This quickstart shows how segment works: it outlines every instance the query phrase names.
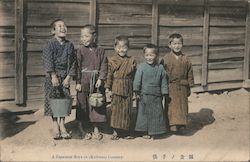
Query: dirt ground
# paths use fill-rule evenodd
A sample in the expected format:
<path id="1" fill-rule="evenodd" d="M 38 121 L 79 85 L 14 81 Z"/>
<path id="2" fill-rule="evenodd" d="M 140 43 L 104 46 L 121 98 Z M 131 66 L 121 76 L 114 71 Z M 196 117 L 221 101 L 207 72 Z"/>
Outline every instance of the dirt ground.
<path id="1" fill-rule="evenodd" d="M 23 113 L 12 113 L 7 110 L 2 111 L 0 118 L 1 126 L 1 155 L 0 161 L 116 161 L 114 162 L 123 161 L 249 161 L 250 135 L 249 130 L 250 126 L 249 109 L 250 96 L 248 91 L 241 89 L 239 90 L 211 93 L 192 94 L 189 100 L 189 123 L 184 136 L 167 134 L 164 138 L 155 140 L 152 139 L 148 140 L 138 137 L 132 140 L 121 139 L 117 141 L 110 141 L 110 130 L 105 129 L 104 133 L 104 137 L 102 141 L 91 140 L 87 141 L 80 138 L 75 121 L 75 110 L 73 110 L 71 115 L 67 120 L 66 128 L 72 132 L 73 138 L 69 140 L 64 140 L 56 141 L 52 140 L 52 127 L 50 118 L 43 116 L 43 111 L 42 106 L 39 102 L 35 106 L 41 107 L 37 112 L 27 111 Z"/>

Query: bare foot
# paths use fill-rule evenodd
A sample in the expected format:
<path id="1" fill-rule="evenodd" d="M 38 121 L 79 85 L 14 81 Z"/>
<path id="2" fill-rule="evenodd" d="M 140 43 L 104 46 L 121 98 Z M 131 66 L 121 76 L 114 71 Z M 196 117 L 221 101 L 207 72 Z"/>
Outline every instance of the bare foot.
<path id="1" fill-rule="evenodd" d="M 53 138 L 56 140 L 60 139 L 61 137 L 59 126 L 57 122 L 58 121 L 53 121 Z"/>

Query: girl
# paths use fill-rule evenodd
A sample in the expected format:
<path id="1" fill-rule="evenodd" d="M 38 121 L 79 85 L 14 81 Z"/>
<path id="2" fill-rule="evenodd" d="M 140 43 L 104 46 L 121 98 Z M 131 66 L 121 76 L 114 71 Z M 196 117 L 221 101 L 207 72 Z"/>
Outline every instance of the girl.
<path id="1" fill-rule="evenodd" d="M 104 106 L 99 108 L 91 107 L 88 102 L 89 98 L 90 91 L 94 90 L 95 91 L 99 90 L 99 91 L 104 93 L 103 82 L 106 78 L 107 70 L 107 60 L 103 49 L 97 46 L 95 42 L 96 38 L 96 30 L 95 26 L 91 25 L 86 25 L 81 28 L 81 36 L 80 40 L 82 45 L 77 51 L 77 78 L 76 82 L 77 82 L 76 88 L 77 92 L 77 105 L 76 118 L 79 122 L 79 129 L 83 134 L 82 124 L 90 124 L 94 127 L 94 131 L 92 134 L 92 130 L 87 130 L 87 134 L 85 135 L 85 139 L 89 140 L 93 137 L 96 139 L 101 140 L 103 136 L 99 131 L 98 127 L 99 123 L 106 122 L 106 110 Z M 94 82 L 90 82 L 94 80 Z"/>
<path id="2" fill-rule="evenodd" d="M 55 118 L 53 116 L 49 101 L 50 98 L 61 97 L 69 97 L 70 93 L 69 91 L 70 81 L 71 77 L 75 75 L 75 59 L 74 46 L 70 41 L 66 40 L 67 28 L 63 20 L 57 19 L 51 23 L 51 31 L 54 37 L 54 38 L 50 39 L 47 44 L 43 50 L 43 56 L 42 54 L 44 66 L 46 72 L 45 83 L 45 115 L 49 115 L 52 116 L 54 132 L 54 139 L 66 138 L 65 139 L 71 138 L 71 136 L 66 130 L 65 125 L 65 117 Z M 58 91 L 61 92 L 58 97 Z"/>
<path id="3" fill-rule="evenodd" d="M 127 56 L 127 52 L 129 47 L 129 42 L 127 37 L 123 36 L 119 36 L 115 38 L 115 46 L 114 44 L 115 54 L 109 59 L 108 64 L 108 71 L 107 80 L 105 86 L 106 90 L 106 94 L 112 93 L 111 110 L 112 111 L 111 116 L 111 127 L 114 128 L 112 137 L 110 138 L 113 140 L 118 140 L 120 135 L 118 135 L 117 129 L 128 130 L 130 129 L 130 119 L 132 104 L 133 90 L 132 88 L 133 80 L 136 68 L 136 63 L 134 57 Z M 127 132 L 127 139 L 132 138 Z"/>
<path id="4" fill-rule="evenodd" d="M 166 77 L 166 73 L 162 65 L 157 63 L 157 58 L 158 54 L 156 46 L 152 44 L 148 44 L 144 49 L 144 55 L 146 62 L 141 64 L 138 68 L 135 75 L 135 79 L 133 84 L 135 92 L 139 101 L 139 106 L 136 124 L 135 131 L 139 131 L 148 133 L 142 137 L 148 139 L 152 136 L 161 134 L 166 133 L 166 124 L 165 119 L 162 102 L 163 96 L 166 96 L 168 93 L 168 86 Z"/>

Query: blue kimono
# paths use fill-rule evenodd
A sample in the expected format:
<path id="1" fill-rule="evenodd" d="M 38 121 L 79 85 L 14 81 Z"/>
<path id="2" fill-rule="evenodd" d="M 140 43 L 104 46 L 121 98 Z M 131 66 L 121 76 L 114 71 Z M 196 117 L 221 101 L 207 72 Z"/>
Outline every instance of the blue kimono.
<path id="1" fill-rule="evenodd" d="M 159 64 L 152 64 L 152 65 L 145 63 L 141 63 L 136 71 L 135 78 L 133 84 L 133 88 L 135 92 L 140 94 L 139 105 L 136 124 L 135 131 L 143 131 L 148 132 L 148 135 L 154 135 L 166 133 L 166 122 L 165 115 L 163 107 L 162 102 L 163 95 L 168 95 L 168 85 L 166 77 L 166 73 L 163 66 Z"/>
<path id="2" fill-rule="evenodd" d="M 69 41 L 65 40 L 63 44 L 59 44 L 61 43 L 55 38 L 51 38 L 46 45 L 43 50 L 42 59 L 43 59 L 44 69 L 46 73 L 45 80 L 45 109 L 44 114 L 47 115 L 52 115 L 52 111 L 49 104 L 49 100 L 50 98 L 61 97 L 67 97 L 71 94 L 70 93 L 68 88 L 63 88 L 62 83 L 68 74 L 69 75 L 73 77 L 76 73 L 75 68 L 75 64 L 76 58 L 73 44 Z M 56 73 L 57 76 L 61 85 L 57 88 L 53 87 L 52 85 L 51 78 L 51 74 L 52 72 Z"/>

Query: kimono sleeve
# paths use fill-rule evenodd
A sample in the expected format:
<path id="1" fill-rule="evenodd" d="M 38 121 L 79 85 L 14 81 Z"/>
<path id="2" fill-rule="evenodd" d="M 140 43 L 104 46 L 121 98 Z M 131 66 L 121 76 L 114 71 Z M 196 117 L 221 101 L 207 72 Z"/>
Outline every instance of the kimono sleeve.
<path id="1" fill-rule="evenodd" d="M 82 63 L 82 58 L 83 60 L 82 56 L 81 51 L 79 48 L 76 53 L 76 84 L 80 84 L 81 83 L 81 79 L 82 73 L 81 74 Z"/>
<path id="2" fill-rule="evenodd" d="M 113 82 L 113 77 L 114 71 L 111 63 L 108 59 L 108 69 L 106 81 L 105 86 L 105 88 L 109 88 L 109 90 L 112 86 Z"/>
<path id="3" fill-rule="evenodd" d="M 169 60 L 165 57 L 167 56 L 163 57 L 164 58 L 160 59 L 160 64 L 162 65 L 166 72 L 167 77 L 170 75 L 170 71 L 168 67 L 168 62 L 167 61 Z"/>
<path id="4" fill-rule="evenodd" d="M 132 68 L 133 66 L 132 77 L 133 81 L 134 79 L 137 67 L 137 63 L 135 59 L 133 57 Z"/>
<path id="5" fill-rule="evenodd" d="M 163 95 L 167 95 L 169 93 L 168 90 L 168 81 L 166 72 L 163 66 L 161 66 L 161 75 L 162 73 L 161 78 L 161 92 Z"/>
<path id="6" fill-rule="evenodd" d="M 142 74 L 143 76 L 142 70 L 142 66 L 139 66 L 137 70 L 136 71 L 133 83 L 133 91 L 138 92 L 141 90 L 142 82 Z"/>
<path id="7" fill-rule="evenodd" d="M 105 50 L 103 49 L 99 50 L 101 51 L 101 63 L 100 70 L 100 74 L 98 79 L 105 80 L 107 76 L 108 67 L 106 66 L 108 66 L 108 62 L 107 58 L 105 54 Z"/>
<path id="8" fill-rule="evenodd" d="M 73 77 L 77 76 L 76 75 L 76 56 L 74 47 L 72 43 L 70 45 L 70 51 L 69 60 L 69 64 L 70 68 L 69 66 L 69 71 L 68 75 L 72 76 Z"/>
<path id="9" fill-rule="evenodd" d="M 194 85 L 194 81 L 193 70 L 191 61 L 188 60 L 188 79 L 189 87 L 195 86 Z"/>
<path id="10" fill-rule="evenodd" d="M 45 46 L 43 50 L 42 57 L 44 68 L 46 73 L 50 73 L 55 71 L 54 66 L 55 66 L 54 63 L 54 58 L 53 56 L 54 52 L 52 44 L 52 42 L 48 42 L 46 46 Z"/>

